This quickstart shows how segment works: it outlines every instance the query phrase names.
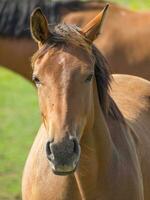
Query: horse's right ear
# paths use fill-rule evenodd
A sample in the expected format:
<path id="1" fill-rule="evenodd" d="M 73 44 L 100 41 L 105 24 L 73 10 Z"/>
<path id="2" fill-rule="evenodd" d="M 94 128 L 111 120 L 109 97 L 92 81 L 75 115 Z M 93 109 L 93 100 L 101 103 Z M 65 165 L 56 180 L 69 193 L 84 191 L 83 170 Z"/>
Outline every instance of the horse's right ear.
<path id="1" fill-rule="evenodd" d="M 48 27 L 48 23 L 46 18 L 42 12 L 40 8 L 36 8 L 32 13 L 30 19 L 30 29 L 32 37 L 39 45 L 44 44 L 44 43 L 48 38 L 50 34 Z"/>
<path id="2" fill-rule="evenodd" d="M 109 6 L 109 4 L 107 4 L 101 12 L 93 19 L 86 25 L 81 29 L 81 31 L 86 37 L 87 38 L 92 42 L 95 40 L 99 33 L 101 33 L 101 31 L 105 17 Z"/>

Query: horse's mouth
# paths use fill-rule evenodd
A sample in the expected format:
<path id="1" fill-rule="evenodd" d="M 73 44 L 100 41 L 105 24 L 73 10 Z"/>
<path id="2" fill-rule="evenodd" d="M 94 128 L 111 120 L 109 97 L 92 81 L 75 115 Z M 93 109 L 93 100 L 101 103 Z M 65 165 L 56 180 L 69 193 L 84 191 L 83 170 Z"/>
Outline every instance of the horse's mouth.
<path id="1" fill-rule="evenodd" d="M 56 175 L 62 176 L 66 176 L 71 174 L 75 172 L 76 170 L 76 168 L 72 169 L 74 170 L 68 171 L 61 171 L 53 170 L 52 168 L 53 173 Z"/>
<path id="2" fill-rule="evenodd" d="M 70 166 L 66 166 L 66 165 L 61 166 L 57 167 L 59 166 L 55 167 L 53 164 L 53 166 L 51 165 L 53 173 L 56 175 L 63 176 L 69 175 L 75 172 L 77 167 L 78 163 L 74 164 L 72 167 L 72 165 Z"/>

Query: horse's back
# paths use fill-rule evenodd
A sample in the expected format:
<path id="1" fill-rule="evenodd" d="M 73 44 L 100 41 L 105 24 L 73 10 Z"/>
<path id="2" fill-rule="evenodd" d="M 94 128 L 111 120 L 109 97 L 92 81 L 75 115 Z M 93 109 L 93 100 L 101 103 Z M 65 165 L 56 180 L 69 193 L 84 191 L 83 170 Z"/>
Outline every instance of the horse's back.
<path id="1" fill-rule="evenodd" d="M 149 114 L 150 110 L 150 82 L 146 80 L 139 77 L 128 75 L 113 75 L 113 80 L 111 86 L 112 87 L 111 96 L 112 96 L 119 107 L 119 108 L 123 114 L 126 119 L 132 122 L 132 121 L 136 120 L 140 117 L 142 121 L 142 116 L 141 118 L 142 113 L 147 114 L 145 113 Z"/>
<path id="2" fill-rule="evenodd" d="M 140 163 L 143 177 L 145 200 L 146 200 L 150 199 L 150 193 L 149 189 L 150 183 L 150 175 L 149 171 L 150 167 L 150 82 L 144 79 L 135 76 L 125 75 L 115 75 L 113 76 L 114 80 L 112 82 L 111 86 L 112 88 L 111 95 L 126 119 L 127 123 L 130 127 L 132 131 L 131 132 L 136 146 L 138 158 Z"/>

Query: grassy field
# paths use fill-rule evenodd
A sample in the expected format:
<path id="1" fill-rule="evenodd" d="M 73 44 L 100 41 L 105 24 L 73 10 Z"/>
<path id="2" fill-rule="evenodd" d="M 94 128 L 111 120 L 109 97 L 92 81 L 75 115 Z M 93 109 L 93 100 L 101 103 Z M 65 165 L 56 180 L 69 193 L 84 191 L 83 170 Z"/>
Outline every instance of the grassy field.
<path id="1" fill-rule="evenodd" d="M 110 1 L 115 2 L 121 4 L 122 4 L 131 8 L 135 10 L 141 10 L 150 9 L 150 0 L 112 0 Z"/>
<path id="2" fill-rule="evenodd" d="M 35 88 L 29 83 L 17 75 L 2 68 L 0 68 L 0 200 L 12 200 L 17 199 L 21 200 L 20 193 L 20 189 L 21 177 L 24 164 L 26 158 L 40 123 L 36 93 Z M 145 9 L 150 8 L 150 0 L 114 0 L 114 2 L 121 3 L 134 9 Z"/>
<path id="3" fill-rule="evenodd" d="M 22 171 L 26 157 L 36 132 L 37 132 L 39 125 L 39 119 L 38 106 L 35 89 L 32 85 L 15 74 L 0 68 L 0 200 L 8 200 L 19 199 L 20 191 L 20 187 L 21 177 Z"/>

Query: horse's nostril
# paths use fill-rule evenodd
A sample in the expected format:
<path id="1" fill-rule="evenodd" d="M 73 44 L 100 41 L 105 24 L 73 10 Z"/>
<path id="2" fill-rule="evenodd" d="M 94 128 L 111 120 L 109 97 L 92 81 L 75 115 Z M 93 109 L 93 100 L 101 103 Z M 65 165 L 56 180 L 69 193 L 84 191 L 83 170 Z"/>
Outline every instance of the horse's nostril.
<path id="1" fill-rule="evenodd" d="M 49 142 L 51 141 L 47 142 L 46 147 L 46 153 L 49 160 L 52 160 L 52 156 L 51 147 L 50 146 L 51 142 Z"/>
<path id="2" fill-rule="evenodd" d="M 74 153 L 79 154 L 80 152 L 80 148 L 78 142 L 76 138 L 71 139 L 73 140 L 74 146 L 74 150 L 73 148 L 74 152 Z"/>

